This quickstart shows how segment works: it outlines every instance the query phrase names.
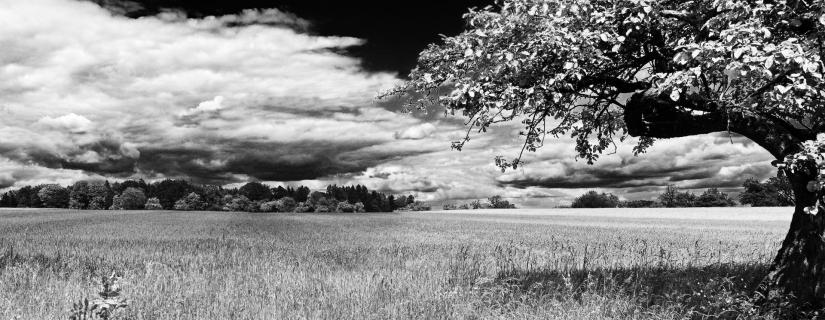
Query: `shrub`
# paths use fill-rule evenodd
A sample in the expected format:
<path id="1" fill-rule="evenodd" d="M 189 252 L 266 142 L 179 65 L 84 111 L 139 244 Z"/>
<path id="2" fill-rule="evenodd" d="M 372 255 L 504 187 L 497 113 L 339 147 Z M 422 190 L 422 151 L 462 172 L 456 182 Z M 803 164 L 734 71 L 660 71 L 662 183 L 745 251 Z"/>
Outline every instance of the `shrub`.
<path id="1" fill-rule="evenodd" d="M 246 197 L 242 195 L 234 197 L 228 196 L 229 198 L 222 208 L 223 211 L 250 211 L 250 207 L 252 206 L 252 202 Z"/>
<path id="2" fill-rule="evenodd" d="M 316 205 L 314 212 L 319 213 L 327 213 L 332 212 L 332 211 L 329 206 L 325 205 L 318 205 L 317 207 Z"/>
<path id="3" fill-rule="evenodd" d="M 146 202 L 146 197 L 143 191 L 139 189 L 130 187 L 123 191 L 121 195 L 114 197 L 112 206 L 111 207 L 112 210 L 133 210 L 144 209 Z"/>
<path id="4" fill-rule="evenodd" d="M 304 202 L 299 202 L 296 206 L 294 212 L 300 213 L 304 213 L 313 211 L 313 208 L 309 206 Z M 361 206 L 363 207 L 363 203 Z"/>
<path id="5" fill-rule="evenodd" d="M 276 212 L 278 211 L 277 206 L 277 201 L 267 201 L 269 202 L 264 202 L 260 204 L 260 208 L 259 206 L 261 212 Z"/>
<path id="6" fill-rule="evenodd" d="M 157 197 L 153 197 L 148 199 L 144 207 L 147 210 L 162 210 L 163 208 L 158 198 Z"/>
<path id="7" fill-rule="evenodd" d="M 695 200 L 695 206 L 700 207 L 727 207 L 734 206 L 737 204 L 725 193 L 721 192 L 716 188 L 709 188 Z"/>
<path id="8" fill-rule="evenodd" d="M 361 202 L 357 202 L 354 204 L 355 210 L 355 212 L 363 213 L 366 212 L 364 204 Z"/>
<path id="9" fill-rule="evenodd" d="M 502 200 L 502 197 L 498 195 L 491 197 L 488 199 L 490 208 L 501 209 L 512 209 L 516 208 L 515 204 L 511 204 L 510 202 L 506 200 Z"/>
<path id="10" fill-rule="evenodd" d="M 656 207 L 657 205 L 658 204 L 654 201 L 648 200 L 627 200 L 629 201 L 624 201 L 620 202 L 619 206 L 625 208 L 645 208 Z"/>
<path id="11" fill-rule="evenodd" d="M 293 212 L 295 209 L 297 205 L 296 201 L 293 198 L 289 197 L 284 197 L 274 202 L 276 206 L 276 207 L 279 212 Z"/>
<path id="12" fill-rule="evenodd" d="M 612 194 L 606 193 L 599 193 L 591 190 L 579 197 L 574 200 L 571 206 L 573 208 L 613 208 L 618 207 L 619 203 L 618 197 Z"/>
<path id="13" fill-rule="evenodd" d="M 196 193 L 192 192 L 185 197 L 175 202 L 174 209 L 176 210 L 191 211 L 195 211 L 202 210 L 206 208 L 206 204 L 202 201 L 200 196 Z"/>
<path id="14" fill-rule="evenodd" d="M 354 205 L 349 203 L 350 202 L 342 201 L 344 202 L 339 202 L 336 210 L 337 212 L 352 213 L 357 211 Z"/>

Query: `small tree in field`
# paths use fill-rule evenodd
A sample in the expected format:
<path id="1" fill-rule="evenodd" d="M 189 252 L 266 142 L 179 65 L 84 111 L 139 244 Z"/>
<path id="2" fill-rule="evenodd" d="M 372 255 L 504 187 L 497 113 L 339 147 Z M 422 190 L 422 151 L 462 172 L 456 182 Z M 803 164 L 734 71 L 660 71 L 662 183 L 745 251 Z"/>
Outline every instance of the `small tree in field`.
<path id="1" fill-rule="evenodd" d="M 643 152 L 658 139 L 724 132 L 743 135 L 770 152 L 791 183 L 796 207 L 789 231 L 759 291 L 767 296 L 786 293 L 814 306 L 825 305 L 825 214 L 823 208 L 825 157 L 825 77 L 823 70 L 825 23 L 823 0 L 780 0 L 774 1 L 718 0 L 677 1 L 626 0 L 608 1 L 562 0 L 511 0 L 480 10 L 472 10 L 465 16 L 469 29 L 423 51 L 409 81 L 391 93 L 410 96 L 408 108 L 426 108 L 435 104 L 446 106 L 446 113 L 463 115 L 469 125 L 467 137 L 452 144 L 459 151 L 469 139 L 471 130 L 483 132 L 496 122 L 515 121 L 522 123 L 522 151 L 511 158 L 497 157 L 496 162 L 502 169 L 519 167 L 523 151 L 535 151 L 548 138 L 566 135 L 575 138 L 578 156 L 592 163 L 605 151 L 613 151 L 614 143 L 635 136 L 635 153 Z"/>

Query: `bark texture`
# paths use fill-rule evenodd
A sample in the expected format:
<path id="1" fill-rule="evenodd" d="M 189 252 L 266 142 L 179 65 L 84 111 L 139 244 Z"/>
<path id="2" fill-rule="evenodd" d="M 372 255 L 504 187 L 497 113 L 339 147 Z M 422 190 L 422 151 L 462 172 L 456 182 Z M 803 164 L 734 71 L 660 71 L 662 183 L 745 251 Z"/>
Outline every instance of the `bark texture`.
<path id="1" fill-rule="evenodd" d="M 825 302 L 825 237 L 825 214 L 812 215 L 805 213 L 804 208 L 815 203 L 815 195 L 807 190 L 807 182 L 811 180 L 812 176 L 802 174 L 790 174 L 789 178 L 793 187 L 796 204 L 789 230 L 771 266 L 769 273 L 760 285 L 758 295 L 767 302 L 788 298 L 794 299 L 801 307 L 816 308 L 821 308 Z"/>

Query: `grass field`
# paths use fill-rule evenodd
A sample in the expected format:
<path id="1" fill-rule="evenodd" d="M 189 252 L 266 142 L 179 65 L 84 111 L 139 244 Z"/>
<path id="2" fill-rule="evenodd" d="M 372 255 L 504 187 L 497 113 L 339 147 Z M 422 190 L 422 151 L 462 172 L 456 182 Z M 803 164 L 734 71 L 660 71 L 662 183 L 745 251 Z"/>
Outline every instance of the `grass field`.
<path id="1" fill-rule="evenodd" d="M 792 208 L 751 209 L 735 208 L 731 209 L 618 210 L 536 210 L 471 213 L 343 214 L 276 214 L 197 212 L 22 210 L 0 210 L 0 319 L 66 319 L 72 302 L 97 293 L 96 277 L 115 271 L 123 275 L 123 293 L 130 303 L 119 319 L 622 319 L 678 319 L 736 315 L 743 307 L 740 302 L 766 272 L 766 263 L 773 257 L 786 230 Z"/>

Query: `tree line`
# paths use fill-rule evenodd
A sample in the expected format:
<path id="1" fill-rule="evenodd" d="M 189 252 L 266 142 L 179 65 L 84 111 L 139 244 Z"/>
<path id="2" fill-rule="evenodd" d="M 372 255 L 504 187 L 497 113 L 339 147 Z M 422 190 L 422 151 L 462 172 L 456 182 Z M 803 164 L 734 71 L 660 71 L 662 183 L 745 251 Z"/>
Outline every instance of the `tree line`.
<path id="1" fill-rule="evenodd" d="M 488 202 L 484 203 L 477 199 L 468 203 L 461 204 L 451 203 L 447 203 L 442 206 L 443 210 L 448 210 L 491 209 L 515 209 L 516 205 L 511 203 L 507 200 L 503 200 L 503 197 L 499 195 L 496 195 L 488 198 Z"/>
<path id="2" fill-rule="evenodd" d="M 410 210 L 420 205 L 412 195 L 406 196 L 389 195 L 372 190 L 363 185 L 347 186 L 329 185 L 324 192 L 311 190 L 304 185 L 296 188 L 279 186 L 273 187 L 257 182 L 249 182 L 238 188 L 225 188 L 220 186 L 204 184 L 193 184 L 187 181 L 169 179 L 148 183 L 141 179 L 110 183 L 109 181 L 79 181 L 70 186 L 65 187 L 57 184 L 47 184 L 32 186 L 25 186 L 19 189 L 6 192 L 0 195 L 0 207 L 43 208 L 60 208 L 98 210 L 142 210 L 227 211 L 265 212 L 391 212 L 397 210 Z"/>
<path id="3" fill-rule="evenodd" d="M 656 201 L 652 200 L 633 200 L 621 201 L 616 195 L 609 193 L 599 193 L 595 191 L 589 191 L 574 200 L 570 207 L 577 208 L 609 208 L 622 207 L 633 208 L 656 207 L 728 207 L 740 204 L 754 207 L 775 206 L 794 206 L 794 201 L 790 183 L 781 171 L 778 175 L 762 182 L 754 178 L 747 179 L 743 184 L 744 190 L 739 196 L 739 204 L 727 194 L 715 188 L 709 188 L 699 195 L 686 191 L 681 191 L 674 185 L 668 185 L 663 192 L 658 196 Z"/>

